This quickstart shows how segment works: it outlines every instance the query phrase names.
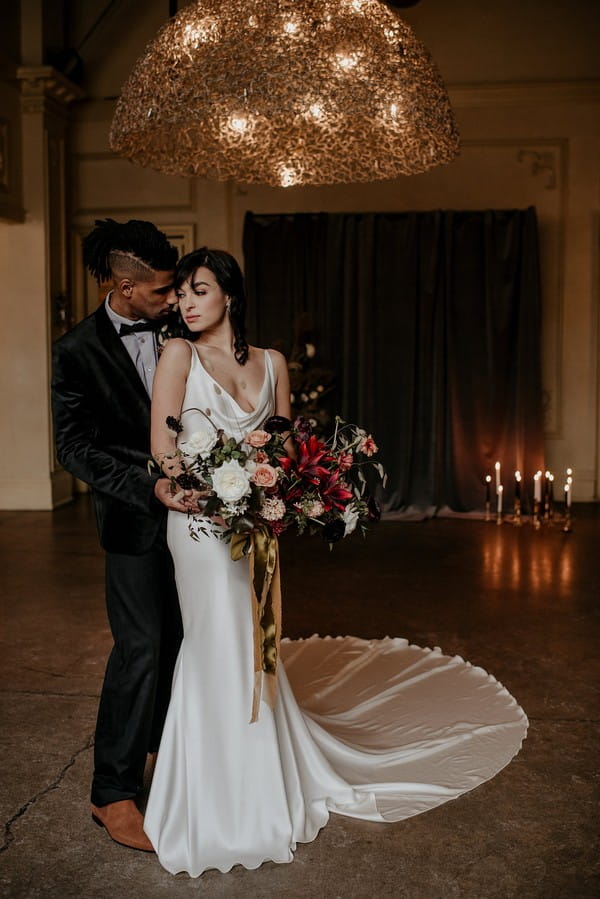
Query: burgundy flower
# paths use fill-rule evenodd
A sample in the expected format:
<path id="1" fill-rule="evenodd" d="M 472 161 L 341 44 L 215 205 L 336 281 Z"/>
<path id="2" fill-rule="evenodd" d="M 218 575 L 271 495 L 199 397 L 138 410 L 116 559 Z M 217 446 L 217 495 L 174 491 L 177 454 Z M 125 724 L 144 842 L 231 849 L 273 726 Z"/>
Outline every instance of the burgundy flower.
<path id="1" fill-rule="evenodd" d="M 185 490 L 199 489 L 204 486 L 199 478 L 194 474 L 190 472 L 185 472 L 178 475 L 175 479 L 178 486 Z"/>
<path id="2" fill-rule="evenodd" d="M 338 542 L 340 540 L 344 537 L 345 529 L 345 525 L 343 521 L 339 519 L 334 519 L 326 524 L 323 529 L 322 535 L 325 540 L 330 543 Z"/>
<path id="3" fill-rule="evenodd" d="M 298 448 L 298 459 L 296 465 L 296 469 L 299 475 L 305 480 L 316 485 L 321 481 L 329 478 L 330 470 L 322 463 L 329 463 L 333 461 L 333 457 L 329 453 L 328 449 L 324 443 L 320 441 L 313 435 L 306 441 L 299 443 Z"/>
<path id="4" fill-rule="evenodd" d="M 297 436 L 300 441 L 305 441 L 309 439 L 313 432 L 313 428 L 308 420 L 302 416 L 298 416 L 293 423 L 293 428 Z"/>
<path id="5" fill-rule="evenodd" d="M 275 433 L 283 433 L 290 430 L 292 426 L 290 420 L 282 416 L 272 416 L 266 420 L 263 425 L 264 430 L 272 434 Z"/>
<path id="6" fill-rule="evenodd" d="M 183 427 L 180 420 L 173 416 L 167 416 L 166 420 L 167 428 L 172 431 L 176 434 L 182 433 Z"/>
<path id="7" fill-rule="evenodd" d="M 349 500 L 353 498 L 353 491 L 348 488 L 344 481 L 340 481 L 340 471 L 334 471 L 327 479 L 322 481 L 319 490 L 323 502 L 327 510 L 334 508 L 339 510 L 343 510 Z"/>
<path id="8" fill-rule="evenodd" d="M 271 531 L 277 536 L 284 532 L 288 526 L 288 524 L 281 520 L 279 521 L 269 521 L 268 525 Z"/>

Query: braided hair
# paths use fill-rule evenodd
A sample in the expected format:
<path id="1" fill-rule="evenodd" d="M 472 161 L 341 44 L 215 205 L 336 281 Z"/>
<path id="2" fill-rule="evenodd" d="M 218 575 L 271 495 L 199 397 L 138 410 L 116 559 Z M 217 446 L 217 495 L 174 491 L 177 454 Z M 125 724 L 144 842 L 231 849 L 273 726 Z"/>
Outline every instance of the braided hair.
<path id="1" fill-rule="evenodd" d="M 213 274 L 220 288 L 230 299 L 229 316 L 234 336 L 234 356 L 239 365 L 243 365 L 248 361 L 249 348 L 246 338 L 245 318 L 246 308 L 246 299 L 243 276 L 240 268 L 234 257 L 226 251 L 210 249 L 203 247 L 183 256 L 176 267 L 174 279 L 174 286 L 177 290 L 182 284 L 190 279 L 198 268 L 205 267 Z"/>
<path id="2" fill-rule="evenodd" d="M 83 239 L 83 256 L 84 264 L 99 283 L 110 280 L 115 274 L 143 281 L 151 280 L 155 271 L 170 271 L 176 266 L 178 254 L 177 249 L 169 243 L 166 235 L 149 222 L 140 220 L 131 220 L 125 223 L 119 223 L 111 219 L 95 220 L 95 228 Z"/>

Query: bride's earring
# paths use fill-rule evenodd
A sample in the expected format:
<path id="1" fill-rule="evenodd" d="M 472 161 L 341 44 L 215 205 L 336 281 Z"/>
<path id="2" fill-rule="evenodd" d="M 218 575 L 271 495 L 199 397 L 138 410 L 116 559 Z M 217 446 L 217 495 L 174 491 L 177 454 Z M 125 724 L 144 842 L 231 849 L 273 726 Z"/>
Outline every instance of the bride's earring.
<path id="1" fill-rule="evenodd" d="M 230 314 L 231 303 L 231 299 L 229 298 L 227 298 L 225 305 L 226 312 L 229 314 Z"/>

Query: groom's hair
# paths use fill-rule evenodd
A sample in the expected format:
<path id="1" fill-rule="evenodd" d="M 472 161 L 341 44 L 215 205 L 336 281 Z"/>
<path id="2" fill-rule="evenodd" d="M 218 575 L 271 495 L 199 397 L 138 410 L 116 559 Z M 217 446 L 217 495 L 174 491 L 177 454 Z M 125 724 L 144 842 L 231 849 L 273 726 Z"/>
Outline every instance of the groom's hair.
<path id="1" fill-rule="evenodd" d="M 125 223 L 120 223 L 108 218 L 104 220 L 96 220 L 94 229 L 83 239 L 83 256 L 84 264 L 99 283 L 116 278 L 128 277 L 136 281 L 146 281 L 151 280 L 155 271 L 171 271 L 177 263 L 178 251 L 168 240 L 165 234 L 150 222 L 139 220 L 131 220 Z"/>

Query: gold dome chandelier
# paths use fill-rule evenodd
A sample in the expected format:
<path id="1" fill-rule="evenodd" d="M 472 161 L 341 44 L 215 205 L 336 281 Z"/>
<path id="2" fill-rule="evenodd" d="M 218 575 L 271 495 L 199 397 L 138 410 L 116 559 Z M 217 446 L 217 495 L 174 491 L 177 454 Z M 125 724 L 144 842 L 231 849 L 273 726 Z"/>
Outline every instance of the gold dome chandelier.
<path id="1" fill-rule="evenodd" d="M 445 86 L 427 50 L 416 38 L 410 27 L 379 0 L 196 0 L 167 22 L 137 61 L 118 102 L 110 133 L 110 148 L 133 161 L 168 174 L 280 186 L 333 184 L 390 179 L 399 175 L 420 173 L 452 160 L 458 153 L 458 134 Z"/>

